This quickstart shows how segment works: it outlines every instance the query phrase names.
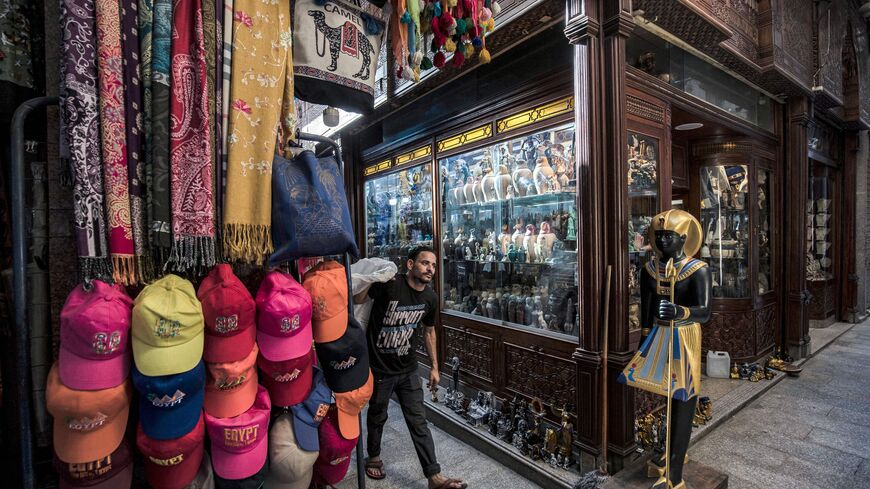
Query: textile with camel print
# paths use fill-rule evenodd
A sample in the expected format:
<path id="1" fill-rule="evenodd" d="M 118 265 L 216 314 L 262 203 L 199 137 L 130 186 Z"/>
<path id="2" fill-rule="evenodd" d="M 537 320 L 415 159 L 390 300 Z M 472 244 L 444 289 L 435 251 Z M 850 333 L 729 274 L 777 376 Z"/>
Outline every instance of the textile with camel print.
<path id="1" fill-rule="evenodd" d="M 334 157 L 317 158 L 313 152 L 305 150 L 291 160 L 276 156 L 273 164 L 272 199 L 273 212 L 272 234 L 275 251 L 269 259 L 270 266 L 304 257 L 342 254 L 348 252 L 355 257 L 359 255 L 350 215 L 342 173 Z"/>
<path id="2" fill-rule="evenodd" d="M 388 13 L 362 0 L 296 0 L 294 7 L 293 49 L 296 97 L 307 102 L 332 106 L 359 113 L 370 113 L 374 106 L 374 87 L 379 56 L 386 34 L 386 23 Z"/>
<path id="3" fill-rule="evenodd" d="M 63 124 L 62 137 L 65 141 L 73 177 L 74 217 L 76 241 L 80 274 L 85 281 L 96 278 L 107 279 L 111 277 L 112 271 L 108 256 L 104 200 L 101 150 L 99 144 L 94 144 L 100 137 L 98 96 L 97 42 L 93 35 L 96 29 L 96 20 L 94 0 L 62 0 L 60 5 L 63 40 L 61 51 L 61 101 L 60 106 Z"/>
<path id="4" fill-rule="evenodd" d="M 173 4 L 172 18 L 170 124 L 170 163 L 173 246 L 167 265 L 176 271 L 204 270 L 215 264 L 215 229 L 213 189 L 213 114 L 209 113 L 208 70 L 205 50 L 203 4 L 202 0 L 176 0 Z"/>
<path id="5" fill-rule="evenodd" d="M 292 35 L 289 2 L 264 2 L 260 0 L 235 0 L 233 13 L 231 99 L 228 125 L 226 187 L 222 240 L 224 257 L 230 260 L 262 264 L 272 252 L 271 223 L 272 213 L 271 194 L 272 163 L 275 153 L 284 151 L 286 142 L 295 136 L 296 116 L 293 95 L 293 68 Z"/>
<path id="6" fill-rule="evenodd" d="M 108 219 L 109 247 L 113 268 L 113 278 L 116 282 L 128 285 L 138 281 L 135 263 L 133 234 L 131 220 L 126 144 L 125 93 L 121 39 L 121 10 L 118 0 L 96 0 L 96 17 L 101 144 L 105 185 L 106 208 Z"/>

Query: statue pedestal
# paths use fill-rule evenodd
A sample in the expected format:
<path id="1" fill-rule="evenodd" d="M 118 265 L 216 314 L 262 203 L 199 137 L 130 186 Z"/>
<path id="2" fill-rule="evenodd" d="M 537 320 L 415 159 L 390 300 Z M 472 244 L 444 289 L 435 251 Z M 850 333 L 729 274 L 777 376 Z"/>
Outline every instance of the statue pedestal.
<path id="1" fill-rule="evenodd" d="M 728 475 L 713 468 L 690 459 L 689 463 L 684 466 L 683 473 L 687 488 L 696 489 L 728 489 Z M 657 479 L 646 477 L 646 461 L 644 457 L 641 462 L 625 468 L 607 481 L 600 489 L 649 489 Z"/>

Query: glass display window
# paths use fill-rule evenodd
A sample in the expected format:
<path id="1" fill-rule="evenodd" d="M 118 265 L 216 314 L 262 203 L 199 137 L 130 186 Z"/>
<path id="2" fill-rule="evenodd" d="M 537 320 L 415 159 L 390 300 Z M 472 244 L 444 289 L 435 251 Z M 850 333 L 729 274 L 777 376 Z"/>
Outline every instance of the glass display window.
<path id="1" fill-rule="evenodd" d="M 807 281 L 824 282 L 833 278 L 833 257 L 832 210 L 834 194 L 833 169 L 821 163 L 811 163 L 811 169 L 809 183 L 809 192 L 807 202 L 806 234 L 807 246 Z"/>
<path id="2" fill-rule="evenodd" d="M 443 309 L 451 313 L 501 325 L 574 337 L 578 336 L 577 211 L 573 124 L 568 124 L 439 159 L 438 164 L 441 186 L 442 224 L 442 288 Z"/>
<path id="3" fill-rule="evenodd" d="M 366 249 L 367 256 L 384 258 L 397 264 L 400 273 L 405 272 L 405 262 L 410 248 L 416 245 L 425 245 L 432 246 L 433 226 L 431 163 L 425 163 L 373 178 L 365 182 Z"/>
<path id="4" fill-rule="evenodd" d="M 757 169 L 757 194 L 758 216 L 757 237 L 758 261 L 757 286 L 759 295 L 764 294 L 772 290 L 774 286 L 772 271 L 773 267 L 773 255 L 771 241 L 772 230 L 771 225 L 774 219 L 772 208 L 773 189 L 772 174 L 768 169 Z"/>
<path id="5" fill-rule="evenodd" d="M 743 298 L 752 296 L 753 292 L 749 285 L 749 271 L 750 208 L 750 178 L 747 164 L 724 164 L 704 167 L 700 168 L 700 201 L 701 224 L 705 234 L 704 241 L 700 253 L 700 258 L 709 264 L 713 280 L 713 296 L 719 298 Z"/>
<path id="6" fill-rule="evenodd" d="M 627 179 L 629 202 L 628 236 L 629 268 L 628 286 L 629 290 L 629 330 L 641 329 L 640 318 L 640 283 L 642 271 L 652 252 L 652 248 L 648 234 L 648 228 L 654 215 L 659 212 L 658 198 L 659 194 L 659 139 L 632 131 L 628 132 L 628 170 Z"/>

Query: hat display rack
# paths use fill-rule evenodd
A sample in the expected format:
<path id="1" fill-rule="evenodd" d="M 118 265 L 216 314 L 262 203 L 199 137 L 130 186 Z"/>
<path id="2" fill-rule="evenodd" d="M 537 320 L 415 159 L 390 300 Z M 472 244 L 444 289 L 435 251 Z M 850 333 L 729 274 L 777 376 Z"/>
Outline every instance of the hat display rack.
<path id="1" fill-rule="evenodd" d="M 9 387 L 15 391 L 14 399 L 13 420 L 20 427 L 18 468 L 21 475 L 21 488 L 26 489 L 35 488 L 33 448 L 32 411 L 32 365 L 27 305 L 28 293 L 26 269 L 27 251 L 27 240 L 25 216 L 26 195 L 24 188 L 25 163 L 24 128 L 27 119 L 33 112 L 60 103 L 59 97 L 50 96 L 31 99 L 20 105 L 14 113 L 11 126 L 11 162 L 10 175 L 13 271 L 12 278 L 13 302 L 13 330 L 16 352 L 13 375 L 20 381 Z M 337 143 L 329 138 L 296 130 L 297 140 L 309 141 L 326 145 L 333 154 L 340 171 L 344 172 L 344 164 Z M 360 489 L 365 488 L 365 477 L 363 467 L 363 449 L 362 436 L 356 442 L 357 460 L 357 482 Z M 353 310 L 350 266 L 345 266 L 346 281 L 348 288 L 348 309 Z M 349 265 L 351 261 L 350 253 L 344 252 L 344 262 Z M 359 425 L 362 430 L 362 414 L 357 417 Z"/>

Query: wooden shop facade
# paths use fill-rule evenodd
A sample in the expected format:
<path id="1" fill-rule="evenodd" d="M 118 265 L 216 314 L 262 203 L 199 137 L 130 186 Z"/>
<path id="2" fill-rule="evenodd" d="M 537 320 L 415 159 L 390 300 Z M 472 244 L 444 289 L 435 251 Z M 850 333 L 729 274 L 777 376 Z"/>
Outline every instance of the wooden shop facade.
<path id="1" fill-rule="evenodd" d="M 865 241 L 868 175 L 867 130 L 870 126 L 870 49 L 867 20 L 858 1 L 690 0 L 675 2 L 657 0 L 548 1 L 507 3 L 517 14 L 486 41 L 494 56 L 490 65 L 437 72 L 412 88 L 390 75 L 384 104 L 341 132 L 346 159 L 359 245 L 367 257 L 384 257 L 401 265 L 411 246 L 422 243 L 433 246 L 441 262 L 433 286 L 441 298 L 439 352 L 444 379 L 449 377 L 451 358 L 459 358 L 462 382 L 475 390 L 493 391 L 500 399 L 541 399 L 554 423 L 565 408 L 576 415 L 576 449 L 599 454 L 606 404 L 609 456 L 616 470 L 634 450 L 635 393 L 614 380 L 634 352 L 640 339 L 638 273 L 651 255 L 646 229 L 652 216 L 669 208 L 682 208 L 700 219 L 705 238 L 698 258 L 708 261 L 714 278 L 714 317 L 704 328 L 703 351 L 728 351 L 732 362 L 758 361 L 780 349 L 798 358 L 809 354 L 809 325 L 859 320 L 867 308 Z M 422 363 L 429 363 L 422 346 L 417 350 Z M 607 377 L 606 403 L 600 389 Z"/>

